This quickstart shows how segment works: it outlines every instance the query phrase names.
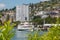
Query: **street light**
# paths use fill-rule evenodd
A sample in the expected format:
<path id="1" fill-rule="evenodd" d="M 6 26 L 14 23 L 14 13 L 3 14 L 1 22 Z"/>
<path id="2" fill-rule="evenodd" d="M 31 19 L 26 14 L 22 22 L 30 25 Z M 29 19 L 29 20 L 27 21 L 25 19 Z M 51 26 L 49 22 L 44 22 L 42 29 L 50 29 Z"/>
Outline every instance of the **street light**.
<path id="1" fill-rule="evenodd" d="M 45 24 L 45 18 L 49 17 L 47 16 L 49 15 L 42 15 L 42 17 L 40 18 L 44 19 L 43 24 Z"/>

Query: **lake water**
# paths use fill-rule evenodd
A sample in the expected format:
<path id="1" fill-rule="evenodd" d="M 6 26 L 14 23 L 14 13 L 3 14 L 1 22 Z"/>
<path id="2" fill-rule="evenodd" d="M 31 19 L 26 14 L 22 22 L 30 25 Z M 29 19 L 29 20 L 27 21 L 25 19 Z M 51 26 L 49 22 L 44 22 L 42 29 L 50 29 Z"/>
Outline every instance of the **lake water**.
<path id="1" fill-rule="evenodd" d="M 18 31 L 16 28 L 16 32 L 15 35 L 12 40 L 27 40 L 28 38 L 28 34 L 31 34 L 29 33 L 33 34 L 35 32 L 27 31 Z M 44 32 L 42 31 L 40 32 L 38 33 L 41 34 Z"/>

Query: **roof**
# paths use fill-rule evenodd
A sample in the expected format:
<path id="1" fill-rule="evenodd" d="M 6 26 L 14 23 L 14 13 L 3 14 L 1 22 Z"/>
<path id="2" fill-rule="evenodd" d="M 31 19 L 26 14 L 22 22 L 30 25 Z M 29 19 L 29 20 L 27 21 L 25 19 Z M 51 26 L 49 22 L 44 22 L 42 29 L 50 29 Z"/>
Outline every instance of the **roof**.
<path id="1" fill-rule="evenodd" d="M 52 12 L 48 13 L 52 15 L 57 15 L 59 13 Z"/>

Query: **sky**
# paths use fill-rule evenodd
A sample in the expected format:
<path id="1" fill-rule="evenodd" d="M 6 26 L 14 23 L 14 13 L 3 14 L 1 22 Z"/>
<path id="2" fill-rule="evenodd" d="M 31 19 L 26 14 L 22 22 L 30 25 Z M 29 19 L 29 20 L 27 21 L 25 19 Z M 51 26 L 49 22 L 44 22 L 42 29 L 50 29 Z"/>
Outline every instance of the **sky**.
<path id="1" fill-rule="evenodd" d="M 25 4 L 33 3 L 37 3 L 41 1 L 47 1 L 45 0 L 0 0 L 0 10 L 8 8 L 7 9 L 13 8 L 15 6 Z"/>

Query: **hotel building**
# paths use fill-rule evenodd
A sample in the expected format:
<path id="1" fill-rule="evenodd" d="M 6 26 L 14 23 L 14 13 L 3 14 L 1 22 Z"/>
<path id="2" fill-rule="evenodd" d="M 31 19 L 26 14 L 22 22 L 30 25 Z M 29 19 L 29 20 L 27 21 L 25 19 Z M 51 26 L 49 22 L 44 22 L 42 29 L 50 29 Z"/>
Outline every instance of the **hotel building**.
<path id="1" fill-rule="evenodd" d="M 29 21 L 29 5 L 25 4 L 24 5 L 16 6 L 16 21 L 22 21 L 20 22 Z"/>

